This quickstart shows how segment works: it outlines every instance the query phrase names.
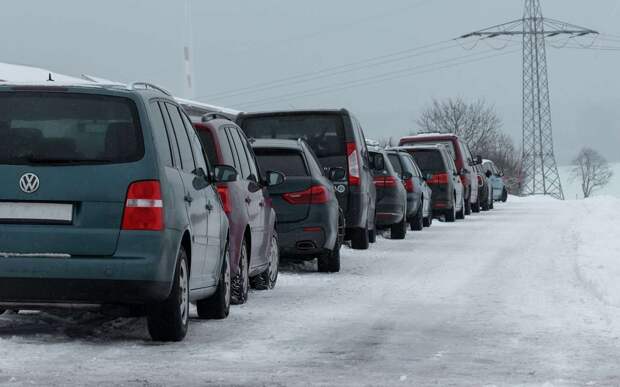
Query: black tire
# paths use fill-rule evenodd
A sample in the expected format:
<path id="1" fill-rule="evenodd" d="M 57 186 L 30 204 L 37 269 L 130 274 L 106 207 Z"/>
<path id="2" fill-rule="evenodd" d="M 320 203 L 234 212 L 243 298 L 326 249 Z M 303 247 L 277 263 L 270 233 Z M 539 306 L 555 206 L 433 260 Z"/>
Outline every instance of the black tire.
<path id="1" fill-rule="evenodd" d="M 249 254 L 247 241 L 244 237 L 240 250 L 239 269 L 239 273 L 232 278 L 231 291 L 231 303 L 234 305 L 240 305 L 246 303 L 248 299 L 250 283 L 249 276 Z"/>
<path id="2" fill-rule="evenodd" d="M 481 208 L 483 212 L 489 211 L 490 207 L 490 205 L 488 201 L 487 201 L 482 204 L 482 208 Z"/>
<path id="3" fill-rule="evenodd" d="M 479 213 L 481 209 L 481 198 L 479 193 L 477 201 L 478 202 L 471 204 L 471 211 L 474 213 Z"/>
<path id="4" fill-rule="evenodd" d="M 423 226 L 427 228 L 432 226 L 433 221 L 433 217 L 434 216 L 430 215 L 428 217 L 423 219 Z"/>
<path id="5" fill-rule="evenodd" d="M 365 228 L 357 228 L 351 230 L 351 247 L 356 250 L 367 250 L 369 247 L 369 231 L 367 227 Z"/>
<path id="6" fill-rule="evenodd" d="M 391 239 L 396 240 L 401 240 L 405 239 L 407 233 L 408 225 L 406 218 L 404 215 L 402 221 L 398 223 L 393 225 L 390 227 L 391 231 Z"/>
<path id="7" fill-rule="evenodd" d="M 470 201 L 471 196 L 471 188 L 470 190 L 470 198 L 468 199 L 465 200 L 464 205 L 464 216 L 467 215 L 471 215 L 472 211 L 472 207 L 471 200 Z"/>
<path id="8" fill-rule="evenodd" d="M 423 230 L 424 226 L 423 211 L 424 204 L 422 203 L 419 208 L 410 224 L 411 230 L 412 231 L 419 231 Z"/>
<path id="9" fill-rule="evenodd" d="M 332 250 L 326 252 L 318 258 L 318 272 L 323 273 L 335 273 L 340 272 L 340 246 L 339 244 Z"/>
<path id="10" fill-rule="evenodd" d="M 368 235 L 369 243 L 373 244 L 376 243 L 377 234 L 376 229 L 374 229 L 368 231 Z"/>
<path id="11" fill-rule="evenodd" d="M 189 312 L 190 308 L 189 297 L 189 277 L 190 273 L 187 256 L 185 251 L 182 247 L 178 254 L 173 283 L 171 292 L 167 299 L 160 303 L 155 305 L 149 306 L 148 310 L 147 319 L 148 330 L 151 337 L 154 341 L 169 342 L 177 342 L 183 340 L 186 336 L 189 324 Z"/>
<path id="12" fill-rule="evenodd" d="M 492 210 L 494 209 L 494 200 L 492 200 L 491 199 L 489 208 Z"/>
<path id="13" fill-rule="evenodd" d="M 279 259 L 280 261 L 278 238 L 276 231 L 274 230 L 270 246 L 269 255 L 269 263 L 267 269 L 262 273 L 250 279 L 251 287 L 257 290 L 268 290 L 273 289 L 276 285 L 279 273 Z"/>
<path id="14" fill-rule="evenodd" d="M 227 242 L 225 250 L 220 277 L 218 283 L 216 292 L 211 296 L 196 303 L 198 315 L 199 319 L 225 319 L 229 315 L 231 300 L 231 273 L 229 247 Z"/>
<path id="15" fill-rule="evenodd" d="M 6 311 L 5 309 L 0 309 L 0 315 L 4 314 Z"/>
<path id="16" fill-rule="evenodd" d="M 445 220 L 447 223 L 451 223 L 455 222 L 457 213 L 456 212 L 456 193 L 453 204 L 453 207 L 450 209 L 446 210 L 445 215 Z"/>
<path id="17" fill-rule="evenodd" d="M 504 189 L 502 193 L 502 196 L 501 201 L 505 203 L 506 201 L 507 203 L 508 197 L 508 193 L 506 189 Z"/>

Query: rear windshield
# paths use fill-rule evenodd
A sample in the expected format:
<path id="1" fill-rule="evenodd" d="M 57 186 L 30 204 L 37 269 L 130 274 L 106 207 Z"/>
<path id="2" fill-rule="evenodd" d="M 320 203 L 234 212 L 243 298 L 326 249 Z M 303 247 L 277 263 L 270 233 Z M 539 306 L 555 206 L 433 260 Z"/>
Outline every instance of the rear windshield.
<path id="1" fill-rule="evenodd" d="M 219 164 L 217 158 L 217 153 L 215 144 L 214 139 L 210 131 L 202 129 L 197 131 L 199 135 L 210 165 L 213 166 Z"/>
<path id="2" fill-rule="evenodd" d="M 455 149 L 454 144 L 453 142 L 449 140 L 435 141 L 430 140 L 428 141 L 417 141 L 417 140 L 403 145 L 436 145 L 440 144 L 445 146 L 447 151 L 454 160 L 456 160 L 456 153 Z"/>
<path id="3" fill-rule="evenodd" d="M 446 172 L 446 168 L 442 157 L 440 151 L 432 150 L 416 150 L 411 153 L 413 157 L 421 171 L 425 174 L 434 174 L 440 172 Z"/>
<path id="4" fill-rule="evenodd" d="M 402 176 L 403 172 L 400 158 L 398 155 L 394 154 L 388 154 L 389 159 L 394 169 L 398 175 Z"/>
<path id="5" fill-rule="evenodd" d="M 300 176 L 310 176 L 301 153 L 290 150 L 281 150 L 259 149 L 254 148 L 254 151 L 256 155 L 260 168 L 263 173 L 267 171 L 277 171 L 282 173 L 287 176 L 295 177 Z"/>
<path id="6" fill-rule="evenodd" d="M 346 154 L 345 134 L 343 121 L 341 116 L 333 114 L 318 114 L 312 115 L 305 114 L 301 115 L 271 116 L 249 117 L 244 119 L 242 125 L 247 137 L 258 139 L 304 139 L 319 158 L 338 156 L 342 156 Z"/>
<path id="7" fill-rule="evenodd" d="M 136 161 L 144 156 L 144 146 L 135 104 L 127 98 L 81 94 L 42 92 L 16 92 L 14 93 L 0 93 L 0 163 L 19 165 L 44 164 L 93 164 L 122 163 Z"/>

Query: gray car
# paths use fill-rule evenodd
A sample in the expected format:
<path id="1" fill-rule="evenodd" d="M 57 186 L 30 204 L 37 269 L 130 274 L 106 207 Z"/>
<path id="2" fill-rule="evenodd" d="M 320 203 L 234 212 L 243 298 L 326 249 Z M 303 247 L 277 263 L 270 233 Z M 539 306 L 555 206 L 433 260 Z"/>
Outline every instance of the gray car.
<path id="1" fill-rule="evenodd" d="M 276 226 L 279 236 L 280 251 L 282 258 L 310 260 L 318 257 L 318 271 L 323 272 L 338 272 L 340 268 L 340 249 L 343 242 L 345 222 L 343 213 L 340 209 L 334 185 L 328 176 L 337 181 L 346 178 L 346 171 L 340 167 L 329 169 L 326 176 L 311 148 L 302 140 L 254 140 L 252 144 L 261 171 L 278 171 L 286 176 L 284 183 L 278 186 L 268 188 L 277 219 Z"/>
<path id="2" fill-rule="evenodd" d="M 3 139 L 0 149 L 0 249 L 0 307 L 10 309 L 102 309 L 112 311 L 123 309 L 146 314 L 151 338 L 162 341 L 178 341 L 184 338 L 188 329 L 190 302 L 196 302 L 199 318 L 223 318 L 228 315 L 230 300 L 230 270 L 228 248 L 228 225 L 215 184 L 236 179 L 236 171 L 231 167 L 209 165 L 198 137 L 188 118 L 168 92 L 150 84 L 136 83 L 128 87 L 0 85 L 0 133 Z"/>

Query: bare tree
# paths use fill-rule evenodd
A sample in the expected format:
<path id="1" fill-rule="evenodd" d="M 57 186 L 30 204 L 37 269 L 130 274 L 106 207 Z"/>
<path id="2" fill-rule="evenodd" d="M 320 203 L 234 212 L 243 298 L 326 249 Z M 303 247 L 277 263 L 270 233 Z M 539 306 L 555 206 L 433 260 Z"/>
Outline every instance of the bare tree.
<path id="1" fill-rule="evenodd" d="M 479 100 L 473 103 L 467 103 L 462 98 L 450 99 L 442 101 L 434 100 L 431 106 L 425 110 L 417 121 L 418 126 L 424 132 L 454 133 L 463 139 L 474 154 L 487 154 L 490 148 L 494 147 L 498 139 L 502 124 L 501 120 L 493 107 L 488 105 L 484 100 Z"/>
<path id="2" fill-rule="evenodd" d="M 581 186 L 584 198 L 589 198 L 595 190 L 602 188 L 608 184 L 613 175 L 613 173 L 606 159 L 599 152 L 587 147 L 583 147 L 573 162 L 573 168 L 572 173 L 573 179 L 580 179 Z"/>

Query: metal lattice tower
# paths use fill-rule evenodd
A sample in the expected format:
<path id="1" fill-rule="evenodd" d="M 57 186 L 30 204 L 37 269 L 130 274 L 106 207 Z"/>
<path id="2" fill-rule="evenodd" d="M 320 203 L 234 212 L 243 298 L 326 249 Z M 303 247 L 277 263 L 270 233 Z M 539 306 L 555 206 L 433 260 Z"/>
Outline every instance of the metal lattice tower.
<path id="1" fill-rule="evenodd" d="M 538 194 L 549 195 L 559 199 L 564 199 L 563 191 L 554 153 L 553 135 L 546 49 L 546 39 L 564 35 L 572 38 L 599 33 L 592 30 L 563 22 L 543 17 L 540 0 L 525 0 L 524 18 L 461 36 L 461 38 L 477 37 L 481 39 L 522 36 L 523 42 L 523 107 L 522 182 L 521 195 L 534 195 Z"/>

